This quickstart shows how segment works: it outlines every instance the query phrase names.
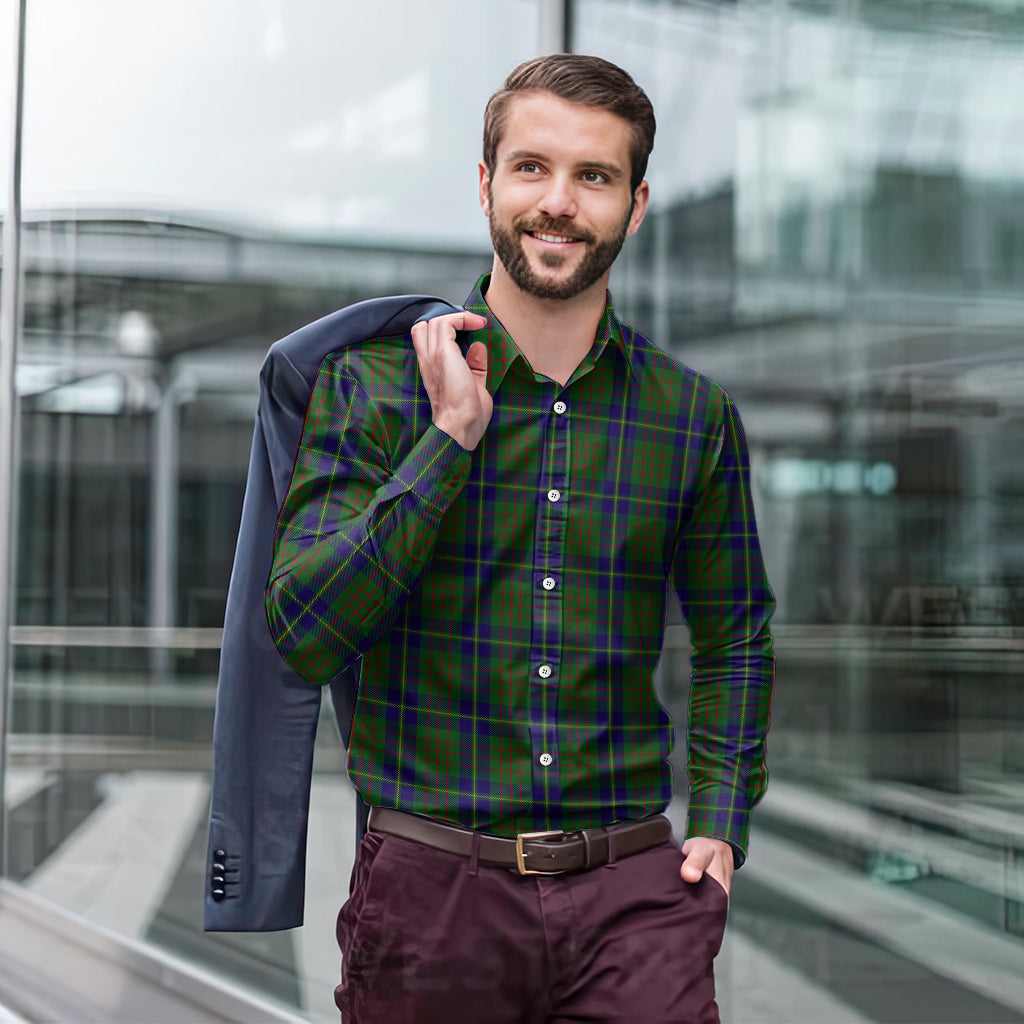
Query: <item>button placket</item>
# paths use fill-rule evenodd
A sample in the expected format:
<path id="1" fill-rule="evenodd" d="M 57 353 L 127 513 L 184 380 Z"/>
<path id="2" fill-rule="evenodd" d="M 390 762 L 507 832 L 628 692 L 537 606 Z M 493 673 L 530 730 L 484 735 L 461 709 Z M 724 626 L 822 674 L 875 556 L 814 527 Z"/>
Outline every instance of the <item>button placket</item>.
<path id="1" fill-rule="evenodd" d="M 530 740 L 533 752 L 533 795 L 538 806 L 557 802 L 561 795 L 561 780 L 555 759 L 559 744 L 557 712 L 559 676 L 564 638 L 562 587 L 566 525 L 571 502 L 569 491 L 570 445 L 568 403 L 558 396 L 559 386 L 552 385 L 540 398 L 539 409 L 547 409 L 538 479 L 537 510 L 533 565 L 535 586 L 533 599 L 530 654 L 532 682 L 529 689 Z"/>

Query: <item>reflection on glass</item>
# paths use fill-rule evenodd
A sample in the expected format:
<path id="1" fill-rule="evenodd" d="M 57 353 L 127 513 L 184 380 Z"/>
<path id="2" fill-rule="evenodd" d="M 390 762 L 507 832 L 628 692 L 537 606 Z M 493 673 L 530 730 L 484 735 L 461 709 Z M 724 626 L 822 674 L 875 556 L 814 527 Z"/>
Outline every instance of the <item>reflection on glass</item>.
<path id="1" fill-rule="evenodd" d="M 777 598 L 777 686 L 768 745 L 772 782 L 755 819 L 750 859 L 738 876 L 721 982 L 723 1020 L 906 1019 L 898 997 L 859 982 L 854 962 L 916 987 L 915 1011 L 937 1019 L 1018 1020 L 1024 1013 L 1024 762 L 1021 655 L 1024 650 L 1024 551 L 1020 495 L 1024 489 L 1024 218 L 1024 110 L 1005 98 L 1024 91 L 1024 4 L 777 3 L 761 0 L 724 4 L 582 0 L 576 6 L 575 45 L 633 68 L 658 110 L 659 130 L 651 165 L 652 211 L 612 285 L 622 313 L 687 363 L 724 384 L 738 401 L 750 441 L 760 534 Z M 684 717 L 688 667 L 682 636 L 662 669 L 676 723 Z M 795 969 L 785 991 L 748 982 Z"/>
<path id="2" fill-rule="evenodd" d="M 354 846 L 354 801 L 329 708 L 318 737 L 310 817 L 306 926 L 296 932 L 207 936 L 201 932 L 214 696 L 223 610 L 248 461 L 260 365 L 270 342 L 345 304 L 373 295 L 424 291 L 460 301 L 489 262 L 486 222 L 475 201 L 483 106 L 508 69 L 535 52 L 538 14 L 534 0 L 424 5 L 395 0 L 371 5 L 193 0 L 128 5 L 102 0 L 29 4 L 24 186 L 24 319 L 17 378 L 22 410 L 9 816 L 9 875 L 28 889 L 117 933 L 191 960 L 243 987 L 323 1020 L 337 1020 L 332 994 L 340 973 L 334 919 L 346 897 Z"/>
<path id="3" fill-rule="evenodd" d="M 1020 342 L 1024 277 L 1024 105 L 1024 3 L 576 1 L 574 46 L 621 62 L 653 96 L 660 127 L 650 170 L 653 209 L 614 272 L 616 307 L 656 342 L 730 389 L 746 419 L 764 554 L 779 602 L 777 691 L 768 751 L 772 778 L 736 888 L 719 975 L 723 1020 L 796 1021 L 902 1019 L 895 993 L 914 991 L 934 1019 L 1018 1020 L 1024 1012 L 1024 753 L 1020 661 L 1024 648 L 1024 348 Z M 200 932 L 210 741 L 220 625 L 248 454 L 259 364 L 270 341 L 326 312 L 367 295 L 427 291 L 459 301 L 489 260 L 486 227 L 474 200 L 482 107 L 505 71 L 534 52 L 538 7 L 530 0 L 434 5 L 212 0 L 127 5 L 105 0 L 29 3 L 24 323 L 18 379 L 22 408 L 13 720 L 8 788 L 11 877 L 90 920 L 186 957 L 321 1019 L 336 1020 L 334 917 L 345 897 L 352 852 L 352 797 L 330 719 L 321 726 L 312 799 L 306 927 L 294 933 L 204 936 Z M 682 737 L 688 668 L 683 627 L 672 627 L 658 682 Z M 0 185 L 7 175 L 6 76 L 0 73 Z M 0 2 L 0 53 L 14 19 Z M 680 801 L 685 799 L 684 751 L 676 751 Z"/>
<path id="4" fill-rule="evenodd" d="M 17 10 L 17 0 L 0 0 L 0 75 L 0 219 L 6 215 L 9 199 L 11 160 L 13 97 L 15 74 Z"/>

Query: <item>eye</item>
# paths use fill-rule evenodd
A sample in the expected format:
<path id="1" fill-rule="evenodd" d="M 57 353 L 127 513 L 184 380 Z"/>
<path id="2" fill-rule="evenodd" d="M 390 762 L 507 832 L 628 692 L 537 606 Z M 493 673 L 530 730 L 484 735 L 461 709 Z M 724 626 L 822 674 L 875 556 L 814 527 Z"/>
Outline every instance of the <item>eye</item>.
<path id="1" fill-rule="evenodd" d="M 605 182 L 608 180 L 607 176 L 602 173 L 595 170 L 590 170 L 583 172 L 583 177 L 586 182 L 595 184 Z"/>
<path id="2" fill-rule="evenodd" d="M 527 174 L 532 174 L 540 171 L 539 165 L 531 161 L 527 161 L 520 164 L 516 169 Z"/>

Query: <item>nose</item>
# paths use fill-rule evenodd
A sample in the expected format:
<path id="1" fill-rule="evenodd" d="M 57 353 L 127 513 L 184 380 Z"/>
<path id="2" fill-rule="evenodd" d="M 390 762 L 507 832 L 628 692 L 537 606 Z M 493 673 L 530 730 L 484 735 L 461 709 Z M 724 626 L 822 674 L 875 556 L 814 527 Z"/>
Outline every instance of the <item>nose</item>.
<path id="1" fill-rule="evenodd" d="M 548 182 L 548 187 L 538 202 L 538 210 L 551 218 L 573 218 L 577 211 L 577 203 L 574 190 L 571 182 L 565 175 L 552 175 Z"/>

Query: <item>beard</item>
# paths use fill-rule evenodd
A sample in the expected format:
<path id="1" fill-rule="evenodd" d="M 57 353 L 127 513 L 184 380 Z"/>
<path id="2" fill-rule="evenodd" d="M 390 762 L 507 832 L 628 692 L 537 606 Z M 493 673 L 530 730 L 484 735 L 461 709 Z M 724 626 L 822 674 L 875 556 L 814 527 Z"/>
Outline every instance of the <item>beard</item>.
<path id="1" fill-rule="evenodd" d="M 580 294 L 597 282 L 612 265 L 623 245 L 632 211 L 632 204 L 619 230 L 612 236 L 599 240 L 591 233 L 582 231 L 571 222 L 542 218 L 535 221 L 523 216 L 514 219 L 510 230 L 497 221 L 492 193 L 488 188 L 490 234 L 495 253 L 515 285 L 528 295 L 543 299 L 570 299 Z M 564 279 L 548 280 L 537 274 L 531 266 L 521 241 L 524 232 L 561 235 L 576 239 L 587 247 L 584 255 L 573 273 Z M 571 256 L 552 252 L 539 255 L 542 265 L 556 270 L 565 265 Z"/>

